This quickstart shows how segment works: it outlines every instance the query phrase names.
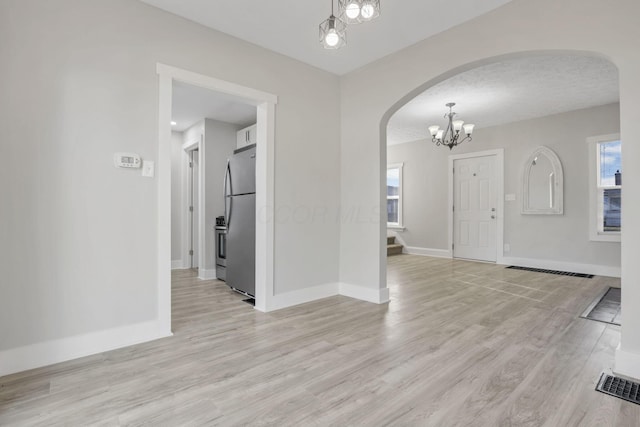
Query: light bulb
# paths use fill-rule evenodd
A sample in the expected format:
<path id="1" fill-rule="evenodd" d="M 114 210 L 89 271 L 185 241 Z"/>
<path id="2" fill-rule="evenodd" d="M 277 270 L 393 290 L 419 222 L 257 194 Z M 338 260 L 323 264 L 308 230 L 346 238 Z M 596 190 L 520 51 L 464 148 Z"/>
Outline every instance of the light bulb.
<path id="1" fill-rule="evenodd" d="M 336 46 L 339 42 L 340 38 L 335 29 L 331 28 L 328 32 L 325 37 L 325 42 L 328 46 L 332 47 Z"/>
<path id="2" fill-rule="evenodd" d="M 375 9 L 373 5 L 369 3 L 365 3 L 362 7 L 360 12 L 362 17 L 364 20 L 368 20 L 372 18 L 375 12 Z"/>
<path id="3" fill-rule="evenodd" d="M 360 8 L 359 4 L 355 1 L 352 1 L 346 5 L 345 12 L 346 16 L 350 19 L 356 19 L 360 13 Z"/>

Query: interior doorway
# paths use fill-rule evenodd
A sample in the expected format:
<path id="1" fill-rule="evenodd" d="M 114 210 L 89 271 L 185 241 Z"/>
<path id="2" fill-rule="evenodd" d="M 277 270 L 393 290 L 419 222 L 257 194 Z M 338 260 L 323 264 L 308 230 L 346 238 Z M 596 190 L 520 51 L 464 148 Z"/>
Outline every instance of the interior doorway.
<path id="1" fill-rule="evenodd" d="M 158 316 L 161 329 L 168 334 L 171 330 L 171 179 L 172 103 L 174 82 L 180 82 L 199 87 L 240 99 L 256 108 L 257 113 L 256 136 L 256 191 L 255 308 L 261 311 L 268 311 L 274 309 L 274 198 L 275 154 L 275 108 L 278 96 L 215 78 L 162 64 L 157 64 L 157 72 L 159 76 L 158 165 L 157 171 L 158 189 Z M 211 226 L 211 234 L 215 235 L 215 230 Z"/>

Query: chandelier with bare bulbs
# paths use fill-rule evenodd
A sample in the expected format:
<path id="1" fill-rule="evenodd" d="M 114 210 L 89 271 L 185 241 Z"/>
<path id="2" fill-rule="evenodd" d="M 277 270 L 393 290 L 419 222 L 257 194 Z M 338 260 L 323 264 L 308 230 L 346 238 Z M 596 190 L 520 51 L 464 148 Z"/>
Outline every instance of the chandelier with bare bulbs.
<path id="1" fill-rule="evenodd" d="M 370 21 L 376 18 L 380 15 L 380 0 L 338 0 L 338 16 L 334 16 L 334 2 L 331 0 L 331 14 L 329 18 L 322 22 L 319 26 L 319 34 L 320 42 L 325 49 L 338 49 L 346 45 L 346 32 L 347 24 L 357 24 Z"/>
<path id="2" fill-rule="evenodd" d="M 446 104 L 450 111 L 443 116 L 448 119 L 448 123 L 446 129 L 440 129 L 440 126 L 434 125 L 428 127 L 430 133 L 432 137 L 432 141 L 438 146 L 447 146 L 451 149 L 456 146 L 467 140 L 472 141 L 471 135 L 475 126 L 474 124 L 465 124 L 463 120 L 452 120 L 457 113 L 453 112 L 452 109 L 456 104 L 452 102 Z"/>

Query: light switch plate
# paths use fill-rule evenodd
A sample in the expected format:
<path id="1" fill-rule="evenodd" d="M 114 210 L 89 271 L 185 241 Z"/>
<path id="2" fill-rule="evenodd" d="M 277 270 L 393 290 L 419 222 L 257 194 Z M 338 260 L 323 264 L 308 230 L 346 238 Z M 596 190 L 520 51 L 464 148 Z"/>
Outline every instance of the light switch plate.
<path id="1" fill-rule="evenodd" d="M 155 173 L 155 163 L 152 161 L 144 160 L 142 163 L 142 176 L 144 177 L 148 177 L 153 178 Z"/>
<path id="2" fill-rule="evenodd" d="M 516 194 L 505 194 L 505 201 L 515 201 L 516 199 Z"/>

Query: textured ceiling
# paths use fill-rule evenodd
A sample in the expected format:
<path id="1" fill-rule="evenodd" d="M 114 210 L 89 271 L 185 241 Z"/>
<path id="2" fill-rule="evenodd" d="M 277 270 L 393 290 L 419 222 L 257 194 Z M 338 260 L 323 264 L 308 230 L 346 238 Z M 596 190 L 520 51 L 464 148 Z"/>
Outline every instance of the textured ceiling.
<path id="1" fill-rule="evenodd" d="M 448 110 L 444 104 L 455 101 L 454 111 L 458 113 L 457 117 L 480 128 L 493 126 L 616 102 L 619 100 L 618 72 L 614 65 L 603 59 L 580 56 L 536 56 L 495 63 L 462 73 L 428 89 L 401 108 L 391 119 L 388 125 L 387 141 L 389 145 L 429 138 L 428 126 L 434 124 L 445 128 L 447 120 L 442 117 Z"/>
<path id="2" fill-rule="evenodd" d="M 171 129 L 178 131 L 183 131 L 204 118 L 208 118 L 243 126 L 247 126 L 256 122 L 257 111 L 255 106 L 243 103 L 241 99 L 228 95 L 179 82 L 173 82 L 172 119 L 178 124 Z"/>
<path id="3" fill-rule="evenodd" d="M 349 27 L 347 34 L 347 46 L 338 50 L 324 50 L 318 40 L 318 25 L 330 16 L 331 6 L 330 0 L 280 0 L 276 1 L 256 0 L 140 0 L 147 3 L 188 19 L 336 74 L 343 74 L 454 26 L 474 18 L 511 1 L 510 0 L 381 0 L 381 16 L 374 21 Z"/>

